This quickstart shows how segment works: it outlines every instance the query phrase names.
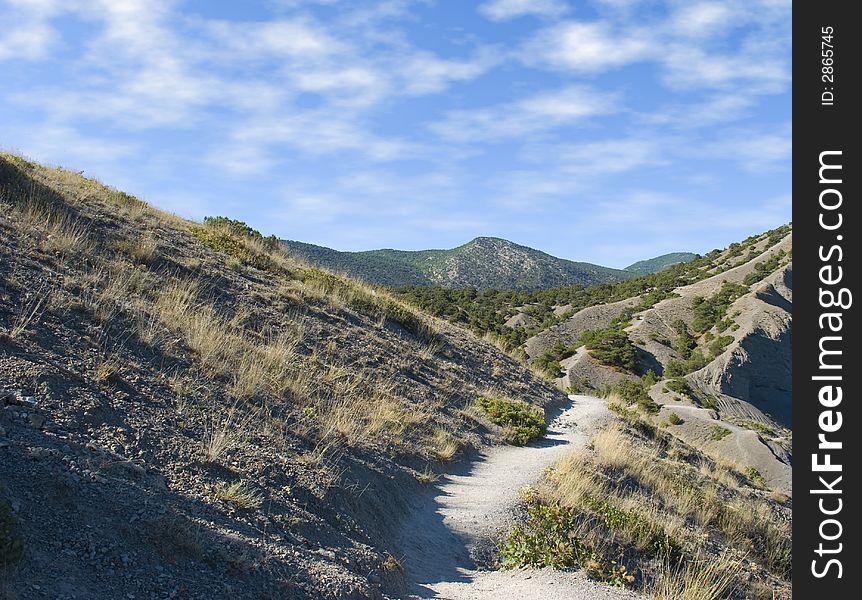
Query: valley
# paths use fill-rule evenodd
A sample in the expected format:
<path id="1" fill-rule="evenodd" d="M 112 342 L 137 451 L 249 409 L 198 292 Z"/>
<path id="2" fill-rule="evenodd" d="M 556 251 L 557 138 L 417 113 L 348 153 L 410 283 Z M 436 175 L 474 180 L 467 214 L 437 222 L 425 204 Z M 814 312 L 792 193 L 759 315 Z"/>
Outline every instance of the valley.
<path id="1" fill-rule="evenodd" d="M 257 598 L 334 599 L 539 597 L 684 599 L 789 597 L 792 490 L 790 347 L 792 332 L 792 226 L 785 225 L 699 257 L 670 255 L 625 272 L 565 261 L 495 238 L 481 238 L 441 255 L 384 251 L 361 259 L 366 273 L 387 272 L 388 284 L 310 259 L 313 249 L 277 240 L 225 216 L 190 222 L 81 174 L 2 153 L 0 167 L 0 598 Z M 482 267 L 498 255 L 498 271 Z"/>

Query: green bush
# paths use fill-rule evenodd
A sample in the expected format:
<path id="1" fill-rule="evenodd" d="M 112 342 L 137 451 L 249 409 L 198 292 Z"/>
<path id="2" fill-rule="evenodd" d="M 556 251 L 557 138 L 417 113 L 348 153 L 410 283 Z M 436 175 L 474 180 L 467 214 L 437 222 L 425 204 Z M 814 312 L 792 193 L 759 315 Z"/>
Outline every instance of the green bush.
<path id="1" fill-rule="evenodd" d="M 277 270 L 275 261 L 267 254 L 259 251 L 249 245 L 244 238 L 229 229 L 206 226 L 192 226 L 190 229 L 193 236 L 197 238 L 200 242 L 214 250 L 228 255 L 245 264 L 261 270 L 273 272 Z"/>
<path id="2" fill-rule="evenodd" d="M 735 338 L 732 336 L 718 336 L 710 343 L 708 348 L 712 358 L 715 358 L 724 352 L 729 344 L 733 342 Z"/>
<path id="3" fill-rule="evenodd" d="M 709 439 L 713 441 L 719 441 L 730 435 L 732 433 L 730 429 L 716 424 L 711 426 L 709 435 Z"/>
<path id="4" fill-rule="evenodd" d="M 679 425 L 683 423 L 684 421 L 677 413 L 673 412 L 668 416 L 668 422 L 673 425 Z"/>
<path id="5" fill-rule="evenodd" d="M 577 347 L 564 344 L 562 341 L 557 340 L 553 346 L 544 352 L 533 361 L 533 366 L 539 369 L 552 378 L 556 378 L 560 377 L 561 368 L 560 361 L 571 356 L 575 353 Z"/>
<path id="6" fill-rule="evenodd" d="M 694 400 L 695 395 L 693 390 L 688 383 L 683 377 L 676 377 L 666 381 L 665 386 L 666 390 L 675 393 L 686 396 Z"/>
<path id="7" fill-rule="evenodd" d="M 752 466 L 747 466 L 743 471 L 744 476 L 754 483 L 758 484 L 762 484 L 764 480 L 762 475 L 759 470 Z"/>
<path id="8" fill-rule="evenodd" d="M 541 408 L 531 406 L 526 403 L 482 396 L 478 398 L 477 405 L 488 417 L 493 423 L 509 430 L 512 435 L 512 442 L 518 445 L 524 445 L 543 436 L 546 431 L 544 412 Z"/>
<path id="9" fill-rule="evenodd" d="M 616 327 L 607 327 L 609 328 L 584 331 L 580 338 L 580 343 L 586 346 L 593 357 L 603 364 L 632 372 L 636 369 L 636 350 L 626 332 Z"/>
<path id="10" fill-rule="evenodd" d="M 574 535 L 576 521 L 574 512 L 566 507 L 535 504 L 529 507 L 527 521 L 523 524 L 516 524 L 500 544 L 501 567 L 505 569 L 527 567 L 565 569 L 584 567 L 590 577 L 614 585 L 628 585 L 634 583 L 635 577 L 627 573 L 626 568 L 606 559 Z"/>
<path id="11" fill-rule="evenodd" d="M 657 555 L 667 559 L 678 560 L 682 555 L 682 549 L 679 543 L 671 538 L 662 528 L 650 522 L 634 510 L 624 510 L 616 507 L 604 500 L 592 498 L 587 498 L 584 503 L 601 518 L 605 526 L 612 531 L 620 532 L 632 539 L 638 549 L 644 556 L 651 557 Z"/>
<path id="12" fill-rule="evenodd" d="M 725 282 L 717 293 L 709 298 L 697 297 L 693 298 L 692 305 L 695 317 L 692 324 L 693 329 L 699 333 L 706 332 L 721 321 L 725 316 L 731 304 L 737 299 L 749 291 L 748 286 Z"/>

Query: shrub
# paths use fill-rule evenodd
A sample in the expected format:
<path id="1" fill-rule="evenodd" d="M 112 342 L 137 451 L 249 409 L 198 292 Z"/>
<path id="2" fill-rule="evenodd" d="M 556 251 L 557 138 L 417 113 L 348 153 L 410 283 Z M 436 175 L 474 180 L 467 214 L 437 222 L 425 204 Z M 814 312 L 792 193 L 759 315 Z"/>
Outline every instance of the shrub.
<path id="1" fill-rule="evenodd" d="M 558 340 L 553 346 L 544 352 L 533 361 L 532 365 L 553 378 L 558 378 L 562 368 L 559 361 L 573 355 L 576 350 L 576 346 L 567 345 Z"/>
<path id="2" fill-rule="evenodd" d="M 743 475 L 751 481 L 758 484 L 762 484 L 764 479 L 761 473 L 755 467 L 751 466 L 747 466 L 743 471 Z"/>
<path id="3" fill-rule="evenodd" d="M 673 425 L 679 425 L 683 423 L 684 421 L 677 413 L 673 412 L 668 416 L 668 422 Z"/>
<path id="4" fill-rule="evenodd" d="M 518 445 L 524 445 L 543 436 L 546 431 L 544 412 L 541 408 L 531 406 L 526 403 L 482 396 L 478 398 L 477 405 L 488 417 L 493 423 L 505 428 L 511 433 L 511 441 Z"/>
<path id="5" fill-rule="evenodd" d="M 708 349 L 712 358 L 715 358 L 724 352 L 729 344 L 733 342 L 735 338 L 732 336 L 718 336 L 709 345 Z"/>
<path id="6" fill-rule="evenodd" d="M 505 569 L 524 567 L 549 567 L 559 569 L 567 569 L 584 567 L 589 577 L 614 585 L 628 585 L 633 583 L 635 578 L 627 572 L 625 567 L 614 562 L 607 560 L 595 550 L 577 538 L 575 534 L 576 521 L 574 512 L 566 507 L 536 503 L 529 507 L 527 521 L 523 524 L 516 524 L 500 544 L 501 567 Z"/>
<path id="7" fill-rule="evenodd" d="M 584 345 L 599 362 L 606 365 L 629 371 L 634 371 L 636 367 L 636 350 L 626 332 L 616 327 L 584 331 L 580 338 L 580 343 Z"/>
<path id="8" fill-rule="evenodd" d="M 191 226 L 191 232 L 200 242 L 214 250 L 231 256 L 245 264 L 262 270 L 271 272 L 276 270 L 276 263 L 268 254 L 257 249 L 247 242 L 245 238 L 241 237 L 232 229 L 206 225 L 204 226 Z"/>
<path id="9" fill-rule="evenodd" d="M 666 390 L 675 393 L 683 395 L 692 399 L 696 398 L 694 392 L 686 380 L 682 377 L 676 377 L 666 381 L 665 386 Z"/>
<path id="10" fill-rule="evenodd" d="M 725 282 L 719 291 L 710 298 L 696 297 L 691 301 L 695 317 L 691 327 L 698 333 L 706 332 L 724 318 L 731 304 L 737 299 L 749 291 L 748 286 Z"/>
<path id="11" fill-rule="evenodd" d="M 727 428 L 720 425 L 715 424 L 710 427 L 709 439 L 713 441 L 719 441 L 723 439 L 732 433 L 730 429 Z"/>

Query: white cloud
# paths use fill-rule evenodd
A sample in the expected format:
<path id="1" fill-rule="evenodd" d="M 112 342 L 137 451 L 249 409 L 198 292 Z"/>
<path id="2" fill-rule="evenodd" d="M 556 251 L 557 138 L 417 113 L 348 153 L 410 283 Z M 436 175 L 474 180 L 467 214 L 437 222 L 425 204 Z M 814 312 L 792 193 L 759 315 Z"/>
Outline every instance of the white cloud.
<path id="1" fill-rule="evenodd" d="M 500 21 L 528 15 L 551 17 L 557 17 L 568 12 L 568 5 L 561 0 L 492 0 L 479 6 L 479 11 L 487 17 L 493 20 Z"/>
<path id="2" fill-rule="evenodd" d="M 790 124 L 785 124 L 772 129 L 756 128 L 742 128 L 729 131 L 718 139 L 700 144 L 693 154 L 702 158 L 728 160 L 736 162 L 746 171 L 757 173 L 764 171 L 790 167 L 792 152 L 792 136 Z"/>
<path id="3" fill-rule="evenodd" d="M 433 131 L 445 139 L 463 142 L 487 141 L 502 138 L 527 135 L 574 124 L 581 121 L 611 113 L 617 110 L 618 99 L 583 86 L 570 86 L 561 90 L 537 94 L 513 103 L 472 110 L 459 110 L 448 113 L 445 119 L 430 126 Z"/>
<path id="4" fill-rule="evenodd" d="M 525 45 L 522 55 L 527 64 L 547 64 L 553 67 L 587 73 L 595 73 L 611 68 L 621 67 L 651 57 L 658 51 L 659 45 L 650 32 L 643 29 L 616 30 L 608 23 L 601 21 L 594 22 L 567 22 L 539 32 Z"/>

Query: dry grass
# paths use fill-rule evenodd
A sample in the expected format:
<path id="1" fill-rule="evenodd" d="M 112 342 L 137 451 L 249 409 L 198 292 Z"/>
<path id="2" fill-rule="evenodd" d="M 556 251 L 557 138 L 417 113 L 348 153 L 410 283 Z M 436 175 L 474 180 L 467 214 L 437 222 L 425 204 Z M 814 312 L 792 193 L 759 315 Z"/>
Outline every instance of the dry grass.
<path id="1" fill-rule="evenodd" d="M 133 262 L 145 265 L 151 264 L 158 255 L 158 245 L 154 236 L 150 233 L 131 240 L 122 240 L 115 245 L 115 249 L 119 252 L 129 257 Z"/>
<path id="2" fill-rule="evenodd" d="M 226 453 L 242 444 L 244 440 L 248 437 L 250 428 L 256 419 L 258 411 L 250 410 L 243 411 L 236 404 L 224 413 L 216 406 L 208 413 L 211 415 L 225 415 L 221 418 L 214 416 L 205 424 L 203 436 L 201 442 L 203 457 L 208 462 L 216 462 Z"/>
<path id="3" fill-rule="evenodd" d="M 442 462 L 447 462 L 453 459 L 461 447 L 460 442 L 448 432 L 441 429 L 436 429 L 430 439 L 429 453 L 435 460 Z"/>
<path id="4" fill-rule="evenodd" d="M 647 592 L 655 600 L 715 600 L 723 597 L 732 590 L 742 568 L 741 561 L 723 555 L 717 560 L 711 558 L 695 558 L 680 566 L 675 566 L 665 563 L 647 588 Z"/>
<path id="5" fill-rule="evenodd" d="M 214 490 L 214 496 L 219 500 L 239 509 L 246 510 L 252 510 L 260 508 L 264 500 L 260 493 L 241 482 L 237 482 L 230 484 L 223 483 L 217 484 Z"/>
<path id="6" fill-rule="evenodd" d="M 740 487 L 737 478 L 727 485 L 725 467 L 668 438 L 643 439 L 620 423 L 602 430 L 591 440 L 592 453 L 573 453 L 557 463 L 548 474 L 549 486 L 542 491 L 546 497 L 591 517 L 584 520 L 577 536 L 603 552 L 614 552 L 620 543 L 648 553 L 657 531 L 689 557 L 706 556 L 713 543 L 744 557 L 780 578 L 787 577 L 789 570 L 790 536 L 789 524 L 781 520 L 769 500 Z M 657 598 L 705 599 L 734 580 L 740 569 L 728 563 L 717 569 L 713 558 L 702 560 L 689 558 L 671 569 L 666 565 L 648 577 L 655 580 Z M 691 588 L 683 594 L 678 590 Z"/>

